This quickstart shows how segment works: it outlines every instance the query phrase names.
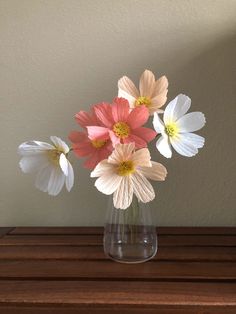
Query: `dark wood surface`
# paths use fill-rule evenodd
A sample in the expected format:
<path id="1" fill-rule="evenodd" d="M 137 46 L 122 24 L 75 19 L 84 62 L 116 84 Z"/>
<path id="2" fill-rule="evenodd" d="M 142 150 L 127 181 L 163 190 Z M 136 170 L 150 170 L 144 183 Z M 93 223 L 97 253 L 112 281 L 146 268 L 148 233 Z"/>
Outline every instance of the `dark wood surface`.
<path id="1" fill-rule="evenodd" d="M 56 227 L 49 228 L 29 227 L 19 228 L 0 228 L 0 277 L 1 281 L 0 298 L 0 314 L 78 314 L 103 314 L 115 313 L 129 314 L 155 314 L 216 314 L 223 313 L 236 314 L 236 228 L 158 228 L 159 248 L 158 253 L 154 259 L 146 263 L 134 265 L 128 265 L 112 262 L 104 256 L 102 245 L 102 238 L 103 228 L 97 227 L 74 227 L 70 228 Z"/>

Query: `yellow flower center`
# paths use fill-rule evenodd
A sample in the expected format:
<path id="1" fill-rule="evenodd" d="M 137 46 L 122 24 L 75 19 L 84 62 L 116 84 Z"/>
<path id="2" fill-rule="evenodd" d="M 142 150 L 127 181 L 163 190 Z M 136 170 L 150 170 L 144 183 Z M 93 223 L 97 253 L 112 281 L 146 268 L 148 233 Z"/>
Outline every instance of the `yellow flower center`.
<path id="1" fill-rule="evenodd" d="M 151 104 L 151 99 L 149 97 L 141 96 L 137 98 L 135 102 L 135 106 L 146 105 L 144 106 L 149 107 Z"/>
<path id="2" fill-rule="evenodd" d="M 135 170 L 134 164 L 133 161 L 129 160 L 128 161 L 124 161 L 119 164 L 117 174 L 118 172 L 118 175 L 122 176 L 126 176 L 132 174 Z"/>
<path id="3" fill-rule="evenodd" d="M 113 130 L 117 137 L 124 138 L 128 137 L 130 133 L 130 129 L 129 125 L 124 122 L 118 122 L 113 125 Z"/>
<path id="4" fill-rule="evenodd" d="M 93 147 L 98 149 L 102 147 L 106 144 L 107 141 L 105 140 L 92 140 L 91 143 Z"/>
<path id="5" fill-rule="evenodd" d="M 178 128 L 176 124 L 174 123 L 169 123 L 171 124 L 167 124 L 165 127 L 165 130 L 168 136 L 173 137 L 175 137 L 178 133 Z"/>
<path id="6" fill-rule="evenodd" d="M 54 150 L 48 150 L 47 152 L 49 160 L 57 166 L 59 165 L 59 163 L 60 155 L 64 152 L 57 149 L 52 149 Z"/>

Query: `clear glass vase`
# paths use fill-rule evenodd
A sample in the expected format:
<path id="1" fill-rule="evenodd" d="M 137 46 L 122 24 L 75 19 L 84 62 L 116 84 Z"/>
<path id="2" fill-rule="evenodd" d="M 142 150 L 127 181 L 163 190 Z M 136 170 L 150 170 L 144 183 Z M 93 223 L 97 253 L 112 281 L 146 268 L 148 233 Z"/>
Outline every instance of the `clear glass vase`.
<path id="1" fill-rule="evenodd" d="M 157 249 L 157 235 L 151 210 L 148 203 L 145 204 L 138 201 L 136 197 L 134 197 L 130 207 L 124 210 L 115 208 L 112 201 L 112 198 L 109 199 L 108 208 L 104 232 L 104 237 L 103 242 L 105 255 L 114 260 L 123 263 L 141 263 L 151 259 L 156 255 Z"/>

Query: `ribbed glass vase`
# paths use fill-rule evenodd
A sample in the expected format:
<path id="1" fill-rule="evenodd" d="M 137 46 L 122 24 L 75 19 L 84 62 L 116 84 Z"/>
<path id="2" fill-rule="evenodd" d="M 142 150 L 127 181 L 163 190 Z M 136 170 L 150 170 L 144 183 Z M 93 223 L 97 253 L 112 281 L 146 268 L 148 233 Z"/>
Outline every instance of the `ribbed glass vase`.
<path id="1" fill-rule="evenodd" d="M 103 240 L 105 254 L 110 258 L 115 261 L 123 263 L 142 263 L 154 257 L 157 251 L 157 239 L 156 228 L 154 224 L 154 221 L 151 210 L 148 203 L 145 204 L 138 201 L 136 197 L 134 197 L 130 207 L 124 210 L 115 208 L 111 197 L 109 200 L 106 221 L 104 231 L 104 242 Z"/>

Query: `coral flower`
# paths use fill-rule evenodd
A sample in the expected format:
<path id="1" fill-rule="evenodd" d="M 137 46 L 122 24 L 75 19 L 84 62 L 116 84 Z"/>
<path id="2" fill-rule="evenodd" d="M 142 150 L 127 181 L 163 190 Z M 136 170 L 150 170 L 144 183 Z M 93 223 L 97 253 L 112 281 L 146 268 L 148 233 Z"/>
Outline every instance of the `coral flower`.
<path id="1" fill-rule="evenodd" d="M 203 137 L 191 132 L 197 131 L 202 128 L 205 124 L 205 117 L 203 113 L 199 112 L 193 112 L 186 114 L 189 109 L 191 105 L 191 100 L 187 95 L 180 94 L 173 100 L 168 104 L 165 110 L 163 117 L 164 123 L 155 112 L 153 123 L 154 127 L 158 133 L 161 133 L 161 137 L 157 140 L 156 146 L 158 150 L 161 154 L 167 158 L 171 158 L 172 154 L 171 145 L 181 156 L 192 157 L 198 153 L 198 149 L 203 147 L 205 140 Z"/>
<path id="2" fill-rule="evenodd" d="M 104 126 L 89 126 L 87 127 L 89 138 L 92 140 L 98 139 L 101 140 L 106 140 L 110 138 L 114 146 L 119 143 L 127 143 L 134 142 L 136 147 L 137 148 L 141 148 L 146 147 L 148 142 L 155 138 L 157 133 L 153 130 L 142 126 L 147 122 L 149 115 L 148 110 L 145 106 L 141 106 L 134 108 L 130 113 L 129 104 L 126 99 L 117 97 L 114 100 L 112 105 L 106 104 L 103 103 L 95 106 L 94 110 L 97 117 Z"/>
<path id="3" fill-rule="evenodd" d="M 53 144 L 53 145 L 45 142 L 35 141 L 27 142 L 23 143 L 19 146 L 18 151 L 22 158 L 20 161 L 20 166 L 22 171 L 26 173 L 37 172 L 35 185 L 38 189 L 44 192 L 48 192 L 49 195 L 55 195 L 59 194 L 65 182 L 67 190 L 70 191 L 73 185 L 74 181 L 74 174 L 73 169 L 67 157 L 70 150 L 66 143 L 59 138 L 55 136 L 51 136 L 50 138 Z"/>
<path id="4" fill-rule="evenodd" d="M 133 82 L 126 76 L 123 76 L 118 82 L 118 89 L 119 87 L 118 96 L 123 97 L 129 101 L 131 108 L 139 107 L 141 105 L 145 105 L 148 109 L 151 116 L 155 112 L 164 112 L 158 108 L 160 108 L 164 105 L 167 99 L 168 85 L 168 81 L 166 77 L 167 76 L 163 76 L 156 81 L 153 73 L 149 70 L 145 70 L 140 78 L 139 85 L 139 91 L 135 86 Z"/>
<path id="5" fill-rule="evenodd" d="M 71 140 L 72 144 L 73 151 L 77 157 L 88 157 L 83 166 L 89 169 L 93 169 L 100 161 L 107 158 L 111 153 L 112 149 L 112 145 L 109 136 L 105 139 L 98 138 L 98 136 L 91 139 L 88 137 L 87 128 L 89 126 L 98 126 L 102 124 L 97 118 L 94 111 L 94 107 L 93 106 L 91 112 L 80 111 L 75 117 L 77 122 L 81 127 L 85 129 L 85 132 L 73 131 L 69 134 L 69 139 Z M 102 106 L 107 106 L 104 102 Z"/>
<path id="6" fill-rule="evenodd" d="M 140 202 L 146 203 L 153 200 L 155 197 L 154 189 L 148 179 L 159 181 L 165 180 L 167 172 L 165 167 L 159 163 L 151 161 L 149 150 L 145 148 L 135 151 L 135 143 L 130 143 L 128 144 L 117 144 L 113 152 L 108 159 L 104 160 L 99 163 L 91 174 L 91 177 L 99 177 L 95 183 L 96 188 L 101 192 L 107 195 L 113 194 L 113 203 L 116 208 L 125 209 L 129 207 L 132 201 L 133 195 L 134 193 Z"/>

